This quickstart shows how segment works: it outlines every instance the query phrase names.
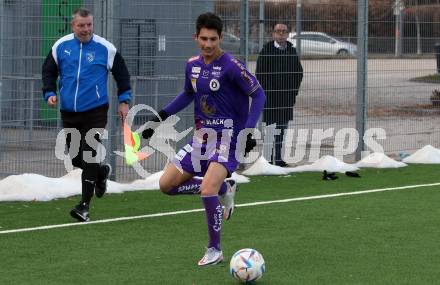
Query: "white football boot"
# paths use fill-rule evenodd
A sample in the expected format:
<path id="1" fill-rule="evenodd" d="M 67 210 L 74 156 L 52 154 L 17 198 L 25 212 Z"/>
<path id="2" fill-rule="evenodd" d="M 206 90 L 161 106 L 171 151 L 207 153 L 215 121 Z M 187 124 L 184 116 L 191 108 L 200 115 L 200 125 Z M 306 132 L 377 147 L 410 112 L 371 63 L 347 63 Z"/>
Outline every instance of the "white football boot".
<path id="1" fill-rule="evenodd" d="M 202 258 L 198 263 L 199 266 L 214 265 L 219 263 L 223 261 L 223 256 L 222 251 L 217 250 L 215 247 L 209 247 L 211 248 L 207 248 L 207 249 L 204 256 Z"/>
<path id="2" fill-rule="evenodd" d="M 233 180 L 228 180 L 226 181 L 227 187 L 227 191 L 221 196 L 224 209 L 224 213 L 223 218 L 228 221 L 231 217 L 233 213 L 235 206 L 235 202 L 234 200 L 237 189 L 237 185 L 235 181 Z"/>

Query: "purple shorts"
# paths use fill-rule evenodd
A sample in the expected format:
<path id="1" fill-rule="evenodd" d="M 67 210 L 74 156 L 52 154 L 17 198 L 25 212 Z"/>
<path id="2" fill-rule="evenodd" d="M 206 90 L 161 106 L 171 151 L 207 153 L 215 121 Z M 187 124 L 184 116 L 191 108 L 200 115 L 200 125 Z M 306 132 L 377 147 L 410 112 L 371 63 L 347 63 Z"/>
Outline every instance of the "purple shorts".
<path id="1" fill-rule="evenodd" d="M 194 138 L 178 152 L 173 159 L 172 162 L 176 167 L 194 175 L 203 177 L 207 170 L 210 162 L 217 162 L 224 166 L 228 173 L 227 177 L 230 177 L 237 168 L 239 164 L 235 156 L 235 144 L 222 144 L 222 142 L 218 140 L 212 143 L 200 142 L 196 142 Z"/>

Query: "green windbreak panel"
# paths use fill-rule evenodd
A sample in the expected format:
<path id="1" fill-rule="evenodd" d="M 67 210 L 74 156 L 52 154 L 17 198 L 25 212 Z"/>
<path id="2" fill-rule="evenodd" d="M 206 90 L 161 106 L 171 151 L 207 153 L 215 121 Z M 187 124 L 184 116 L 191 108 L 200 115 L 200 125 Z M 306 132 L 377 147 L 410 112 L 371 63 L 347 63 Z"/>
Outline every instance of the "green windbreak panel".
<path id="1" fill-rule="evenodd" d="M 43 0 L 42 10 L 43 20 L 43 25 L 42 29 L 43 35 L 42 47 L 41 49 L 43 58 L 46 57 L 56 40 L 65 35 L 71 33 L 71 26 L 70 28 L 71 17 L 73 10 L 81 6 L 82 6 L 83 0 Z M 57 115 L 57 108 L 49 108 L 43 99 L 40 103 L 40 119 L 45 122 L 49 122 L 56 121 Z"/>

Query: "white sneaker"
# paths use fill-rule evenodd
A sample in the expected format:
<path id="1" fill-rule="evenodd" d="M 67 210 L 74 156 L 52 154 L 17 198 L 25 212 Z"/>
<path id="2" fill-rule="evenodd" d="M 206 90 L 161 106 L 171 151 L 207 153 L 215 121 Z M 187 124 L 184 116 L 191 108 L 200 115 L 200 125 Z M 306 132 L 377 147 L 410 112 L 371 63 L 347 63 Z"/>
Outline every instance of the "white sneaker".
<path id="1" fill-rule="evenodd" d="M 237 185 L 235 181 L 233 180 L 227 180 L 226 182 L 227 186 L 227 190 L 224 195 L 221 196 L 224 209 L 224 213 L 223 217 L 225 220 L 229 220 L 233 213 L 235 206 L 234 198 L 237 190 Z"/>
<path id="2" fill-rule="evenodd" d="M 212 248 L 207 248 L 207 249 L 204 256 L 203 257 L 198 263 L 199 266 L 214 265 L 219 263 L 223 261 L 223 256 L 222 251 L 217 250 L 215 247 L 210 247 Z"/>

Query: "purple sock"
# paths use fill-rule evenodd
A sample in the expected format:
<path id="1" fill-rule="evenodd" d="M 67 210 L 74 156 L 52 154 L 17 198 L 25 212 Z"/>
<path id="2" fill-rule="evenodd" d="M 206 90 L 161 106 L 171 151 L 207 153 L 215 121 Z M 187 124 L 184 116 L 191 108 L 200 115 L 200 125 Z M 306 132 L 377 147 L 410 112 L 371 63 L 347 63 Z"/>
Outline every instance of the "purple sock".
<path id="1" fill-rule="evenodd" d="M 202 197 L 202 200 L 204 205 L 206 217 L 208 228 L 209 239 L 208 248 L 214 247 L 218 250 L 221 250 L 220 242 L 221 228 L 222 221 L 223 217 L 223 210 L 218 197 L 217 195 L 215 196 Z"/>
<path id="2" fill-rule="evenodd" d="M 221 196 L 225 194 L 227 190 L 227 186 L 226 182 L 223 182 L 218 193 L 219 196 Z"/>
<path id="3" fill-rule="evenodd" d="M 194 178 L 192 178 L 176 187 L 173 188 L 168 192 L 165 194 L 172 195 L 193 194 L 199 194 L 200 192 L 200 187 L 202 180 Z"/>

